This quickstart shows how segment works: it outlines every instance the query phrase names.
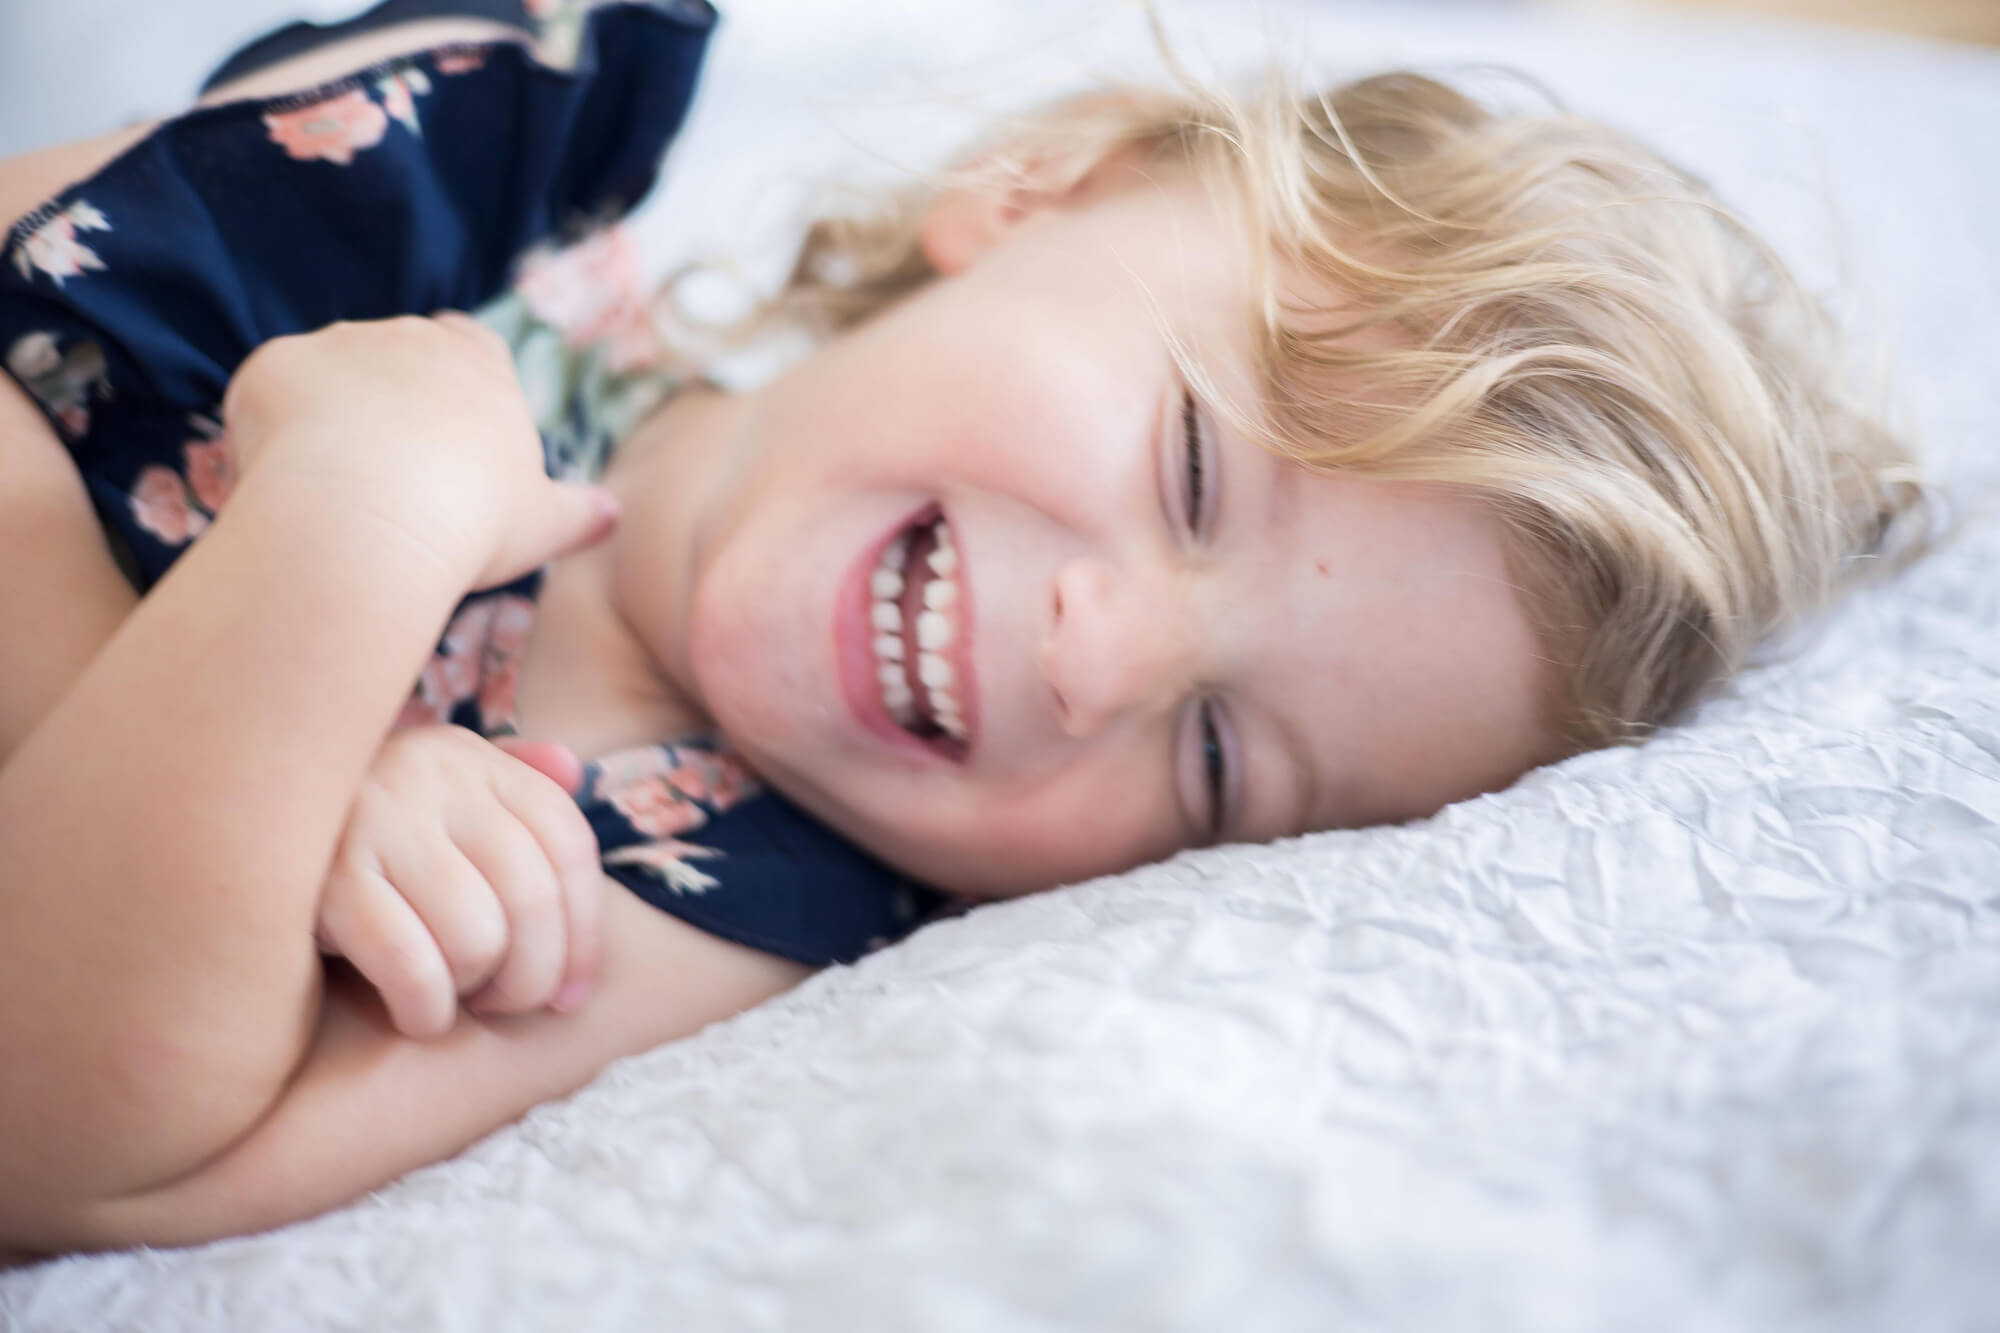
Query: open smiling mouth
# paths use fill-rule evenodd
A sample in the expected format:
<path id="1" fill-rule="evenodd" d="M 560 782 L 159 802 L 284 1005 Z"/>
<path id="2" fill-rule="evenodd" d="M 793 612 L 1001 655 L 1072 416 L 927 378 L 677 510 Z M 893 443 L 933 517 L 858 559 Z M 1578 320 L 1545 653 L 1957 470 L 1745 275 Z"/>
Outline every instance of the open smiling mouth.
<path id="1" fill-rule="evenodd" d="M 957 683 L 946 650 L 962 636 L 958 554 L 949 523 L 934 506 L 886 546 L 870 578 L 870 610 L 877 681 L 884 707 L 899 725 L 921 739 L 963 746 L 967 733 L 964 710 L 953 690 Z"/>

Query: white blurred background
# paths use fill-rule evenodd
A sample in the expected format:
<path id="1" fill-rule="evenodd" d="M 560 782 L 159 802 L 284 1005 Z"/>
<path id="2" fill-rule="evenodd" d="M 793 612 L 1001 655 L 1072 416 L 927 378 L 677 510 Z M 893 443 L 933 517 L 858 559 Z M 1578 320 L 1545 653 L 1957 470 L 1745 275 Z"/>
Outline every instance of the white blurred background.
<path id="1" fill-rule="evenodd" d="M 1486 62 L 1520 69 L 1543 80 L 1572 106 L 1632 130 L 1710 178 L 1842 311 L 1868 353 L 1937 376 L 1915 407 L 1920 431 L 1948 437 L 1993 418 L 1993 377 L 1954 355 L 1964 329 L 1982 325 L 2000 273 L 1991 222 L 2000 197 L 2000 52 L 1857 27 L 1821 27 L 1713 12 L 1717 4 L 1866 21 L 1890 16 L 1877 0 L 1156 0 L 1181 55 L 1201 74 L 1277 59 L 1324 79 L 1408 62 L 1451 76 Z M 1098 75 L 1158 71 L 1136 0 L 719 0 L 724 12 L 692 120 L 637 228 L 656 269 L 720 253 L 742 258 L 758 277 L 778 267 L 810 191 L 837 179 L 921 172 L 1000 109 L 1082 86 Z M 365 8 L 365 0 L 0 0 L 0 156 L 170 113 L 187 105 L 202 78 L 235 46 L 293 19 L 339 20 Z M 2000 15 L 2000 0 L 1898 0 L 1904 18 Z M 1960 255 L 1958 272 L 1936 272 L 1938 253 Z"/>
<path id="2" fill-rule="evenodd" d="M 61 4 L 24 0 L 0 2 L 0 156 L 107 130 L 130 120 L 159 117 L 185 105 L 208 72 L 228 51 L 267 30 L 297 18 L 326 19 L 342 17 L 360 7 L 349 0 L 176 0 L 162 5 L 135 0 L 69 0 Z"/>
<path id="3" fill-rule="evenodd" d="M 292 19 L 342 19 L 366 6 L 360 0 L 0 0 L 0 156 L 169 112 L 182 104 L 222 55 L 244 41 Z M 1732 9 L 2000 44 L 2000 0 L 1406 0 L 1398 9 L 1431 9 L 1441 27 L 1519 7 L 1560 8 L 1601 16 L 1645 12 L 1675 5 L 1698 10 Z M 866 6 L 841 5 L 839 24 L 876 37 L 901 34 L 913 51 L 935 43 L 942 29 L 956 29 L 963 49 L 977 49 L 983 31 L 1019 26 L 1031 43 L 1069 26 L 1088 26 L 1136 6 L 1123 0 L 1082 0 L 1054 5 L 1043 0 L 988 0 L 976 5 L 900 0 L 879 0 Z M 729 28 L 780 34 L 786 29 L 825 32 L 831 0 L 723 0 Z M 1211 0 L 1174 4 L 1169 9 L 1201 8 L 1241 18 L 1280 8 L 1336 9 L 1341 0 Z M 966 14 L 976 9 L 982 21 L 967 23 Z"/>
<path id="4" fill-rule="evenodd" d="M 1946 772 L 1993 739 L 1992 716 L 1959 682 L 1987 680 L 1990 585 L 1931 580 L 1910 601 L 1942 625 L 1921 662 L 1895 656 L 1904 621 L 1876 609 L 1843 622 L 1853 662 L 1774 689 L 1796 709 L 1829 701 L 1825 724 L 1757 757 L 1727 721 L 1648 767 L 1653 750 L 1608 756 L 1545 803 L 1475 809 L 1443 839 L 1504 867 L 1542 865 L 1535 839 L 1637 878 L 1590 907 L 1519 906 L 1470 873 L 1450 934 L 1484 951 L 1487 998 L 1471 1018 L 1435 1002 L 1442 961 L 1376 969 L 1389 1026 L 1305 1008 L 1350 983 L 1349 922 L 1396 939 L 1398 875 L 1448 873 L 1420 843 L 1339 841 L 1258 850 L 1262 888 L 1239 885 L 1215 858 L 1087 899 L 1027 903 L 844 975 L 800 1003 L 621 1078 L 329 1222 L 229 1248 L 78 1261 L 11 1280 L 45 1327 L 169 1327 L 280 1326 L 332 1292 L 355 1327 L 462 1326 L 522 1301 L 490 1326 L 527 1327 L 555 1301 L 591 1314 L 692 1308 L 691 1325 L 766 1325 L 908 1327 L 1083 1328 L 1148 1245 L 1178 1266 L 1145 1273 L 1146 1295 L 1242 1299 L 1236 1325 L 1284 1328 L 1285 1301 L 1320 1290 L 1403 1328 L 1990 1329 L 1992 1264 L 1990 1060 L 1932 1088 L 1921 1074 L 1989 1036 L 1963 968 L 1980 957 L 1872 934 L 1866 896 L 1765 895 L 1760 885 L 1881 857 L 1924 883 L 1986 845 L 1932 830 L 1971 829 L 1985 768 L 1914 802 L 1891 801 L 1884 774 Z M 2000 53 L 1579 0 L 1574 13 L 1500 0 L 1162 0 L 1181 50 L 1205 69 L 1273 55 L 1330 76 L 1412 61 L 1446 73 L 1489 60 L 1537 74 L 1574 106 L 1636 131 L 1710 177 L 1897 368 L 1898 397 L 1963 490 L 1999 483 Z M 862 171 L 916 171 L 988 111 L 1148 59 L 1131 0 L 731 0 L 696 113 L 643 224 L 656 256 L 770 250 L 810 183 Z M 230 46 L 295 14 L 345 15 L 325 0 L 0 0 L 0 154 L 174 110 Z M 1743 868 L 1750 891 L 1717 895 L 1712 943 L 1661 933 L 1696 890 L 1615 847 L 1606 830 L 1680 829 L 1703 892 Z M 1661 1014 L 1669 1060 L 1592 1034 L 1644 1030 L 1623 1017 L 1655 996 L 1749 995 L 1726 970 L 1742 957 L 1795 1002 L 1766 1014 L 1735 998 Z M 1807 785 L 1715 810 L 1679 793 L 1741 754 L 1750 773 L 1798 755 Z M 1879 808 L 1923 860 L 1854 833 Z M 1925 910 L 1983 929 L 1948 890 L 1923 888 Z M 1385 1075 L 1396 1041 L 1445 1074 Z M 1318 867 L 1356 865 L 1357 917 Z M 1514 922 L 1608 943 L 1534 947 Z M 1578 842 L 1561 821 L 1571 801 L 1604 842 Z M 1111 1069 L 1132 1106 L 1084 1098 Z M 652 1207 L 670 1228 L 637 1240 L 621 1229 Z M 1559 974 L 1492 970 L 1515 958 L 1558 960 Z M 1103 926 L 1126 951 L 1091 953 L 1081 933 Z M 885 1305 L 913 1289 L 929 1300 L 891 1324 Z M 1789 1088 L 1828 1089 L 1823 1106 L 1772 1101 Z M 620 1098 L 665 1071 L 655 1101 Z M 886 1317 L 843 1321 L 847 1300 Z"/>

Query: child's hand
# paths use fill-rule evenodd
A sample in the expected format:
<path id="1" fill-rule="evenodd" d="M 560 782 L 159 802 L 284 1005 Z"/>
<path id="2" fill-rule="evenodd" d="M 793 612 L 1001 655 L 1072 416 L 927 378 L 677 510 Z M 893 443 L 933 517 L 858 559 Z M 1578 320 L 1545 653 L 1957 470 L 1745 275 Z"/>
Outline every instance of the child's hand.
<path id="1" fill-rule="evenodd" d="M 431 318 L 408 317 L 331 325 L 313 332 L 267 341 L 243 362 L 228 388 L 223 407 L 228 439 L 247 480 L 260 471 L 297 477 L 319 500 L 383 522 L 446 563 L 466 588 L 494 587 L 607 534 L 616 518 L 615 502 L 601 488 L 553 482 L 545 474 L 541 441 L 505 342 L 468 316 L 449 311 Z"/>
<path id="2" fill-rule="evenodd" d="M 566 747 L 513 741 L 491 743 L 460 727 L 426 726 L 397 731 L 387 739 L 355 799 L 321 899 L 316 931 L 323 951 L 345 957 L 380 992 L 396 1029 L 412 1037 L 440 1036 L 452 1026 L 461 996 L 469 1010 L 485 1015 L 522 1013 L 547 1006 L 566 1012 L 581 1006 L 596 978 L 603 879 L 594 834 L 566 790 L 581 779 L 581 765 Z"/>

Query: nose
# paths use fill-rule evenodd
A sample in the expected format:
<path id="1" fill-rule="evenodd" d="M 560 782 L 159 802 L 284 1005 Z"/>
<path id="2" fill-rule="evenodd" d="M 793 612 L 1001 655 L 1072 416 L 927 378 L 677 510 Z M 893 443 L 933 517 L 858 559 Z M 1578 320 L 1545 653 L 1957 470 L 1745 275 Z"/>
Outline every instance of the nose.
<path id="1" fill-rule="evenodd" d="M 1052 581 L 1048 621 L 1041 648 L 1041 665 L 1062 731 L 1073 738 L 1089 738 L 1124 713 L 1177 700 L 1186 690 L 1191 664 L 1188 599 L 1167 580 L 1145 580 L 1097 558 L 1076 558 L 1060 567 Z"/>

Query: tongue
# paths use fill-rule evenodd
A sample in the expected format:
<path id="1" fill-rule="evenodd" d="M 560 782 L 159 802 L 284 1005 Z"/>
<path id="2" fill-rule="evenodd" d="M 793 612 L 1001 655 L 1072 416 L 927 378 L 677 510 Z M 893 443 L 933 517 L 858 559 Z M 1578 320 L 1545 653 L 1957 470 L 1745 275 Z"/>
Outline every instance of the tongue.
<path id="1" fill-rule="evenodd" d="M 903 665 L 920 727 L 936 729 L 935 714 L 928 691 L 919 678 L 919 642 L 916 623 L 924 608 L 923 595 L 932 576 L 927 558 L 938 546 L 936 521 L 915 530 L 911 535 L 905 566 L 905 584 L 900 602 L 903 624 L 904 658 Z"/>

